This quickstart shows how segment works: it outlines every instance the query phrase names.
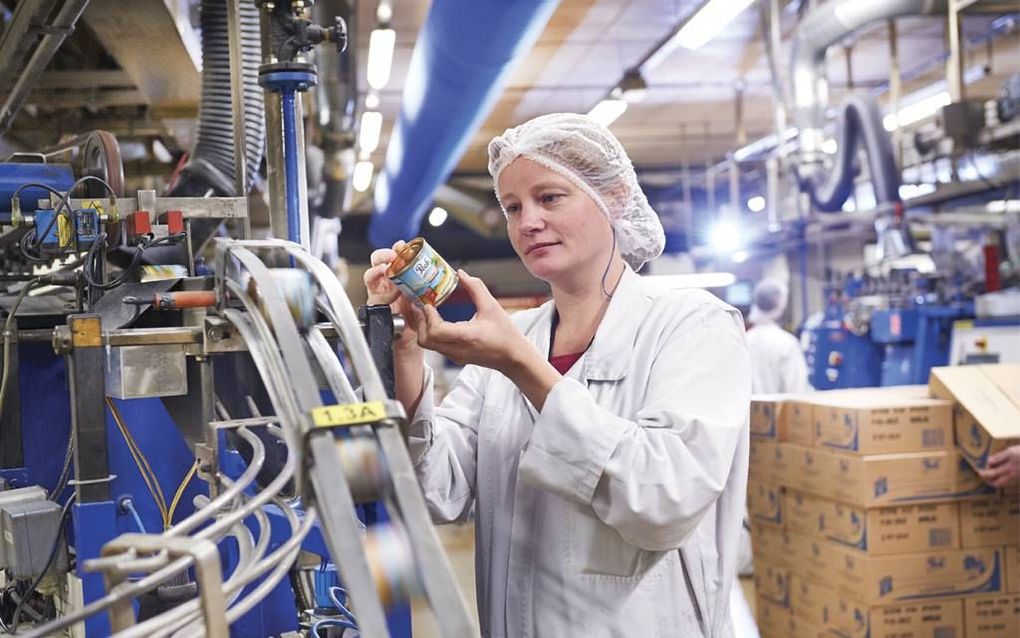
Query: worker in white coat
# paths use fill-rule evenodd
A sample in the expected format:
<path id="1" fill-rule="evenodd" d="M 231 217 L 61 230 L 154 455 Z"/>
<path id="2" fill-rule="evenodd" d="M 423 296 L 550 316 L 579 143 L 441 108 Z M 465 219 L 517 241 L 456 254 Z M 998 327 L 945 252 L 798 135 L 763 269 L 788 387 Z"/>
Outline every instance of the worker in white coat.
<path id="1" fill-rule="evenodd" d="M 553 299 L 542 307 L 508 316 L 480 280 L 460 271 L 461 283 L 478 309 L 472 321 L 445 323 L 433 307 L 416 308 L 396 293 L 384 274 L 395 250 L 377 250 L 365 278 L 372 303 L 394 303 L 412 326 L 395 346 L 397 395 L 410 416 L 410 449 L 427 502 L 437 522 L 459 521 L 475 512 L 477 595 L 483 636 L 502 637 L 732 636 L 728 608 L 746 491 L 750 365 L 739 313 L 701 290 L 652 291 L 634 271 L 663 251 L 664 231 L 640 188 L 626 151 L 606 128 L 581 115 L 557 114 L 536 118 L 495 138 L 489 145 L 489 165 L 513 247 L 531 273 L 550 284 Z M 466 366 L 440 406 L 433 406 L 433 372 L 423 365 L 422 348 L 435 350 Z"/>
<path id="2" fill-rule="evenodd" d="M 754 289 L 751 309 L 748 320 L 751 325 L 747 332 L 747 341 L 751 356 L 752 392 L 756 394 L 797 393 L 811 390 L 805 358 L 797 338 L 778 325 L 778 320 L 786 310 L 788 298 L 788 287 L 777 279 L 768 278 L 761 281 Z"/>

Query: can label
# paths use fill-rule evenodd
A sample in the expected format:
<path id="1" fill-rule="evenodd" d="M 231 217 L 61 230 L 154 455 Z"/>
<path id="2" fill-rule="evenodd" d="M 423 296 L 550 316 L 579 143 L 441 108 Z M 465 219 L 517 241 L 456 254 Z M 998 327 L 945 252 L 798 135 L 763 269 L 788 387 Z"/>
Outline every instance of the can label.
<path id="1" fill-rule="evenodd" d="M 440 304 L 456 287 L 458 283 L 458 277 L 451 267 L 427 243 L 422 242 L 421 248 L 412 260 L 409 266 L 390 278 L 396 287 L 421 303 L 435 306 Z"/>

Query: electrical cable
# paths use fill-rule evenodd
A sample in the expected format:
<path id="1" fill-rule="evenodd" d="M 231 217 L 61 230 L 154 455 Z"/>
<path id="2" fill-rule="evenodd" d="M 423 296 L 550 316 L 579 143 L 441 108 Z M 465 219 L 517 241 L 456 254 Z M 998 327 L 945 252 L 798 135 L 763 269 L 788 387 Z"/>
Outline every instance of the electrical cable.
<path id="1" fill-rule="evenodd" d="M 124 284 L 138 269 L 145 250 L 160 245 L 176 243 L 186 238 L 186 233 L 182 232 L 149 241 L 144 241 L 138 245 L 128 266 L 122 270 L 119 276 L 107 282 L 99 282 L 95 273 L 99 268 L 103 257 L 98 247 L 105 246 L 107 236 L 105 232 L 99 235 L 86 254 L 84 262 L 83 276 L 88 286 L 101 290 L 110 290 Z"/>
<path id="2" fill-rule="evenodd" d="M 199 466 L 197 459 L 192 465 L 189 471 L 179 485 L 173 497 L 169 507 L 164 529 L 168 529 L 172 526 L 174 515 L 187 486 L 196 474 Z"/>
<path id="3" fill-rule="evenodd" d="M 10 633 L 16 633 L 19 623 L 21 613 L 25 603 L 34 593 L 36 589 L 52 566 L 58 554 L 65 532 L 65 526 L 71 511 L 71 507 L 77 496 L 73 494 L 64 505 L 61 514 L 58 530 L 52 546 L 50 550 L 48 558 L 40 574 L 31 583 L 15 609 Z"/>
<path id="4" fill-rule="evenodd" d="M 354 624 L 356 629 L 357 621 L 353 614 L 340 599 L 339 596 L 343 596 L 346 601 L 346 592 L 342 587 L 334 586 L 329 589 L 328 595 L 331 601 L 341 614 L 347 618 L 350 622 Z"/>
<path id="5" fill-rule="evenodd" d="M 315 638 L 323 638 L 322 634 L 319 633 L 319 629 L 325 627 L 336 627 L 344 629 L 344 630 L 349 629 L 357 630 L 357 627 L 343 620 L 339 619 L 326 618 L 316 621 L 311 628 L 311 635 Z"/>
<path id="6" fill-rule="evenodd" d="M 138 512 L 130 498 L 126 498 L 122 500 L 121 505 L 132 517 L 140 533 L 145 534 L 147 533 L 143 522 Z"/>
<path id="7" fill-rule="evenodd" d="M 70 471 L 73 458 L 74 440 L 73 434 L 69 432 L 69 436 L 65 454 L 64 462 L 58 480 L 53 489 L 48 496 L 48 500 L 57 500 L 66 486 L 70 476 Z"/>
<path id="8" fill-rule="evenodd" d="M 167 522 L 168 510 L 163 492 L 154 472 L 146 457 L 137 444 L 116 405 L 109 397 L 105 397 L 106 403 L 140 473 L 161 515 L 165 528 Z"/>

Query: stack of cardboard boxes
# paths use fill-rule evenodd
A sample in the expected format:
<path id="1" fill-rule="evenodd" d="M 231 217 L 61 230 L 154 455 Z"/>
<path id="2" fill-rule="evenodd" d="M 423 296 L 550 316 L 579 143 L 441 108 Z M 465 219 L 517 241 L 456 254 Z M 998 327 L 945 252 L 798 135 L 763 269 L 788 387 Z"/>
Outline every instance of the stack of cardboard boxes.
<path id="1" fill-rule="evenodd" d="M 958 367 L 935 370 L 930 386 L 820 392 L 797 396 L 755 396 L 751 408 L 751 464 L 748 497 L 755 565 L 756 606 L 762 638 L 840 636 L 859 638 L 1019 638 L 1020 632 L 1020 501 L 1017 490 L 999 491 L 985 484 L 974 470 L 1016 436 L 1020 443 L 1020 366 L 992 372 L 969 368 L 966 383 L 957 376 Z"/>

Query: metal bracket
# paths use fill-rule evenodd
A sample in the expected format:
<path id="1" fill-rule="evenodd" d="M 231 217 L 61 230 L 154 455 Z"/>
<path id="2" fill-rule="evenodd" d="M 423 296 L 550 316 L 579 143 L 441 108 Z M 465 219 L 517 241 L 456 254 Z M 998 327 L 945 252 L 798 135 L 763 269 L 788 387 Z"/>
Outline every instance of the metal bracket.
<path id="1" fill-rule="evenodd" d="M 145 565 L 150 573 L 179 557 L 191 557 L 194 561 L 196 577 L 207 637 L 225 638 L 230 635 L 226 617 L 226 603 L 222 586 L 222 575 L 219 552 L 216 544 L 210 540 L 190 537 L 171 537 L 160 535 L 136 534 L 124 534 L 107 543 L 102 550 L 103 558 L 132 551 L 140 557 L 147 556 L 153 559 L 150 564 Z M 136 620 L 131 599 L 126 597 L 117 601 L 110 607 L 109 614 L 112 629 L 114 633 L 136 625 Z M 126 580 L 131 572 L 121 569 L 118 563 L 100 563 L 108 592 Z M 141 564 L 137 561 L 131 561 L 130 565 L 122 564 L 135 572 Z"/>

